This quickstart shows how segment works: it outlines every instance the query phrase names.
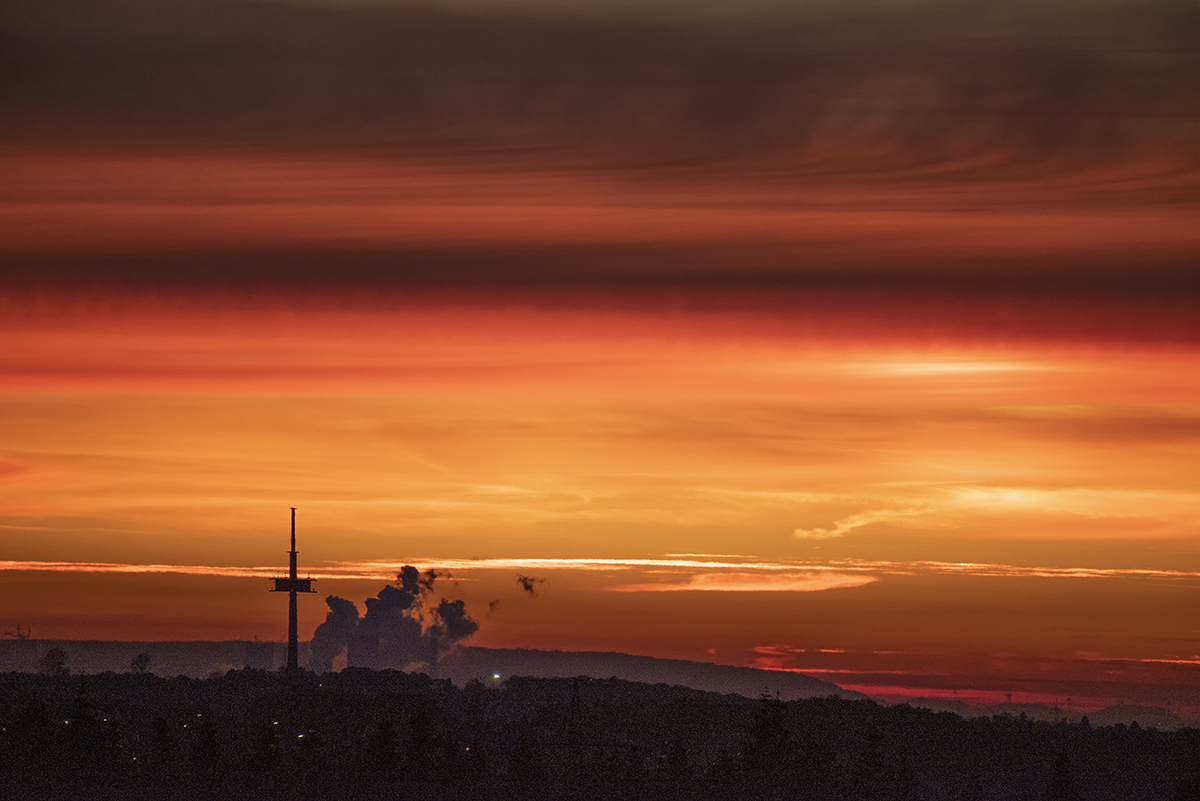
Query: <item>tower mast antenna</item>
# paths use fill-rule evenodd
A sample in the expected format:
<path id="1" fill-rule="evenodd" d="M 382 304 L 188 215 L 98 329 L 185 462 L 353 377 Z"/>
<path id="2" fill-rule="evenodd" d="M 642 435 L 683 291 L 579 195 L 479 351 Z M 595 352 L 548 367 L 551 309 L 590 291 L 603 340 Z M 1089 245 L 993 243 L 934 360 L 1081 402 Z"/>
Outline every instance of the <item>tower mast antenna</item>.
<path id="1" fill-rule="evenodd" d="M 296 507 L 291 507 L 291 548 L 289 552 L 289 574 L 287 578 L 274 578 L 271 592 L 289 592 L 288 648 L 288 671 L 295 671 L 299 669 L 298 650 L 298 625 L 297 592 L 315 592 L 311 586 L 313 578 L 299 579 L 297 572 L 297 555 L 295 535 L 295 517 Z"/>

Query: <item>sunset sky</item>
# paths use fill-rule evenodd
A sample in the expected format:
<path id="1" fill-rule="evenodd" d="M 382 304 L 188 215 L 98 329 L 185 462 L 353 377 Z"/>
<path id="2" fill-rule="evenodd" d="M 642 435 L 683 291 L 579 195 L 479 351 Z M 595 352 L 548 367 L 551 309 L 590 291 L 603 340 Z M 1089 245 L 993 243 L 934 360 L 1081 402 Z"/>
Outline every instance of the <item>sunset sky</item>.
<path id="1" fill-rule="evenodd" d="M 885 698 L 944 694 L 976 700 L 1155 704 L 1200 720 L 1200 124 L 1195 3 L 940 3 L 601 3 L 597 0 L 391 3 L 20 1 L 0 12 L 5 47 L 0 136 L 0 622 L 46 639 L 284 639 L 287 607 L 264 580 L 287 566 L 288 507 L 297 507 L 300 562 L 320 594 L 300 599 L 302 639 L 324 619 L 326 593 L 362 603 L 407 563 L 451 572 L 437 587 L 481 621 L 471 645 L 621 652 L 800 671 Z M 518 586 L 517 575 L 545 578 L 535 597 Z"/>

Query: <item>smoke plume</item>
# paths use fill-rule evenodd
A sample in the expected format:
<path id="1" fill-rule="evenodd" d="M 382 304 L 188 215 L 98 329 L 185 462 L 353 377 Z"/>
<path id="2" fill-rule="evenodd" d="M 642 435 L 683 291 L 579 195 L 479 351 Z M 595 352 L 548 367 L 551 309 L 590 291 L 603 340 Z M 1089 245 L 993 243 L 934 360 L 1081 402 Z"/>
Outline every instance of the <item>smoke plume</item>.
<path id="1" fill-rule="evenodd" d="M 329 609 L 325 622 L 319 625 L 315 631 L 311 643 L 310 667 L 314 672 L 321 673 L 329 672 L 332 668 L 333 661 L 346 646 L 349 638 L 354 631 L 359 621 L 359 613 L 354 604 L 347 600 L 332 595 L 325 598 Z"/>
<path id="2" fill-rule="evenodd" d="M 517 582 L 522 588 L 532 596 L 536 597 L 538 593 L 538 585 L 546 582 L 546 579 L 522 575 L 517 575 Z"/>
<path id="3" fill-rule="evenodd" d="M 427 606 L 426 598 L 432 594 L 435 581 L 449 575 L 432 570 L 421 572 L 411 566 L 403 566 L 395 585 L 386 585 L 374 598 L 366 599 L 366 613 L 360 618 L 355 604 L 333 595 L 326 599 L 329 609 L 326 619 L 314 633 L 310 666 L 316 672 L 329 672 L 336 657 L 345 648 L 348 666 L 374 668 L 406 668 L 412 665 L 431 666 L 458 642 L 478 631 L 478 623 L 469 616 L 462 600 L 442 600 L 435 606 Z"/>

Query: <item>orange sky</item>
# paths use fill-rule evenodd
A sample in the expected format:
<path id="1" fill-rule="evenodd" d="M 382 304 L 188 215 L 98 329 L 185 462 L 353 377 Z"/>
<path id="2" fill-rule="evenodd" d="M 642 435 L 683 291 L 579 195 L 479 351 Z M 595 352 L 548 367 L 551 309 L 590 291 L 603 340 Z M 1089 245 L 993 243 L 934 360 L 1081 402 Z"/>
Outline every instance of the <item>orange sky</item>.
<path id="1" fill-rule="evenodd" d="M 299 506 L 301 564 L 320 578 L 319 590 L 361 601 L 408 562 L 451 569 L 457 582 L 445 588 L 482 618 L 479 645 L 610 650 L 797 669 L 856 686 L 994 691 L 1194 705 L 1200 563 L 1196 473 L 1200 354 L 1186 343 L 989 342 L 867 330 L 854 339 L 757 319 L 739 309 L 670 314 L 634 309 L 432 303 L 351 309 L 313 297 L 304 308 L 215 296 L 57 294 L 17 297 L 3 326 L 0 479 L 5 571 L 0 587 L 6 616 L 48 638 L 280 638 L 282 610 L 261 579 L 284 565 L 287 506 Z M 319 599 L 301 608 L 302 637 L 324 618 Z M 516 587 L 518 573 L 550 579 L 536 599 Z"/>
<path id="2" fill-rule="evenodd" d="M 966 14 L 942 29 L 896 6 L 886 45 L 864 18 L 798 18 L 794 31 L 576 22 L 258 5 L 248 0 L 218 19 L 195 9 L 19 4 L 0 24 L 26 48 L 4 89 L 14 112 L 0 139 L 0 618 L 46 639 L 283 639 L 284 608 L 263 579 L 286 565 L 287 507 L 297 506 L 300 559 L 323 595 L 301 600 L 301 636 L 312 636 L 330 592 L 361 603 L 405 563 L 451 570 L 440 591 L 464 599 L 481 624 L 474 645 L 618 651 L 801 671 L 893 698 L 916 695 L 1151 703 L 1200 717 L 1200 316 L 1194 100 L 1178 80 L 1193 75 L 1168 12 L 1000 19 Z M 518 573 L 547 579 L 534 598 L 517 587 Z M 91 42 L 86 70 L 70 59 L 79 36 Z"/>

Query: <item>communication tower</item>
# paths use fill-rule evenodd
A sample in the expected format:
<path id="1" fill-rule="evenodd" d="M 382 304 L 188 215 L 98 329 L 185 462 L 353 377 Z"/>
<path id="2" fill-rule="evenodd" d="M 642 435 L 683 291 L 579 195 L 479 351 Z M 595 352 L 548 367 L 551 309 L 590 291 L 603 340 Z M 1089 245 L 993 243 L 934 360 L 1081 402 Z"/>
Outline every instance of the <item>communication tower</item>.
<path id="1" fill-rule="evenodd" d="M 297 557 L 295 533 L 295 508 L 291 507 L 291 542 L 289 575 L 285 578 L 273 578 L 271 592 L 289 592 L 288 659 L 287 667 L 291 671 L 298 670 L 298 631 L 297 592 L 315 593 L 311 586 L 313 578 L 297 578 Z"/>

